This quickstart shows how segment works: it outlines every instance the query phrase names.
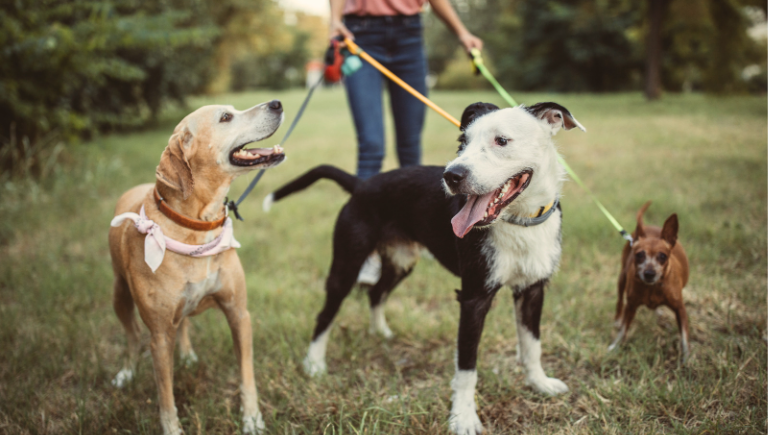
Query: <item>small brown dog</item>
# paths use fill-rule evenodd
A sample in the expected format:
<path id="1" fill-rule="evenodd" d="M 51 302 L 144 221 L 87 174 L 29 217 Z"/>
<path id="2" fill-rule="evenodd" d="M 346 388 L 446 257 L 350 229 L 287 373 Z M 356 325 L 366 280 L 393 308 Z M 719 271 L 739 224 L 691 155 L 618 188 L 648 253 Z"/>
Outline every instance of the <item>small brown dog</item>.
<path id="1" fill-rule="evenodd" d="M 132 381 L 139 356 L 139 325 L 135 316 L 135 306 L 150 332 L 154 372 L 159 394 L 160 420 L 164 435 L 178 435 L 182 433 L 173 396 L 173 350 L 177 335 L 181 359 L 192 362 L 197 360 L 188 336 L 188 318 L 213 307 L 223 311 L 232 333 L 234 348 L 241 375 L 240 393 L 243 418 L 242 433 L 260 433 L 264 426 L 259 407 L 254 376 L 251 319 L 248 309 L 244 271 L 234 247 L 240 246 L 232 236 L 232 227 L 224 202 L 232 180 L 253 170 L 275 166 L 286 159 L 281 148 L 245 148 L 271 136 L 279 127 L 284 117 L 281 102 L 274 100 L 243 111 L 237 111 L 231 106 L 205 106 L 185 117 L 175 129 L 157 167 L 155 183 L 137 186 L 125 193 L 118 202 L 109 235 L 109 243 L 114 274 L 113 307 L 128 337 L 128 356 L 124 366 L 112 383 L 119 388 Z"/>
<path id="2" fill-rule="evenodd" d="M 624 338 L 634 318 L 637 309 L 642 305 L 654 309 L 665 304 L 675 312 L 681 336 L 682 359 L 684 363 L 688 355 L 688 319 L 682 296 L 683 290 L 688 281 L 689 273 L 689 264 L 684 248 L 677 239 L 678 229 L 677 214 L 672 214 L 665 222 L 663 228 L 643 225 L 643 215 L 652 202 L 648 201 L 638 212 L 636 229 L 632 236 L 634 241 L 631 247 L 629 243 L 624 246 L 622 254 L 622 265 L 618 285 L 618 299 L 615 319 L 620 329 L 614 341 L 609 347 L 609 351 L 614 349 Z"/>

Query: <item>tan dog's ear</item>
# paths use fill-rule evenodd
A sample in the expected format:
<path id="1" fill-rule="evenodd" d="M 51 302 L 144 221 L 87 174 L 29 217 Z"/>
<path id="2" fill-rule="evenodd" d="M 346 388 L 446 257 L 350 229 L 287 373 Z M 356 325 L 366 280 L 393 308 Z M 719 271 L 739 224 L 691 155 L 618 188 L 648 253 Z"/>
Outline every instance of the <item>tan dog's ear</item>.
<path id="1" fill-rule="evenodd" d="M 192 192 L 194 187 L 194 181 L 190 165 L 185 151 L 191 143 L 193 136 L 186 127 L 176 132 L 170 137 L 168 145 L 161 156 L 160 162 L 156 170 L 156 177 L 159 181 L 172 188 L 181 192 L 184 200 L 186 200 Z"/>
<path id="2" fill-rule="evenodd" d="M 677 215 L 673 213 L 665 222 L 663 226 L 661 234 L 661 238 L 671 245 L 671 248 L 675 246 L 677 240 L 677 236 L 679 227 Z"/>

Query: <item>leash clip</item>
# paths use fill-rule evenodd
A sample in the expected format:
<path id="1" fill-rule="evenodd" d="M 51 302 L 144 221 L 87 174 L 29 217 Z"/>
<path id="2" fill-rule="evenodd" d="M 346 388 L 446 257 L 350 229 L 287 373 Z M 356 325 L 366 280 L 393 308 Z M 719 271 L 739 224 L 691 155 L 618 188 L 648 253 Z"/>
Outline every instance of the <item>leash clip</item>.
<path id="1" fill-rule="evenodd" d="M 632 247 L 634 242 L 632 237 L 626 230 L 622 229 L 620 232 L 621 236 L 626 240 L 628 241 L 630 247 Z"/>
<path id="2" fill-rule="evenodd" d="M 227 196 L 224 201 L 224 205 L 226 209 L 226 214 L 228 215 L 230 210 L 233 212 L 237 220 L 244 221 L 244 220 L 239 213 L 237 204 L 236 204 L 234 200 L 229 200 Z"/>

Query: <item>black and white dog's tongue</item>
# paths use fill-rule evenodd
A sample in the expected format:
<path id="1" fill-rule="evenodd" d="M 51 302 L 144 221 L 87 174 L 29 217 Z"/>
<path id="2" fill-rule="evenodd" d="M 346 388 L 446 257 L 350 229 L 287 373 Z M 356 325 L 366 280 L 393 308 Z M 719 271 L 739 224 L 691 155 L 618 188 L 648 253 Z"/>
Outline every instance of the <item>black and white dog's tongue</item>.
<path id="1" fill-rule="evenodd" d="M 483 219 L 488 204 L 495 192 L 493 191 L 485 195 L 468 195 L 466 203 L 458 213 L 451 220 L 452 226 L 454 233 L 457 237 L 462 238 L 471 230 L 475 223 Z"/>

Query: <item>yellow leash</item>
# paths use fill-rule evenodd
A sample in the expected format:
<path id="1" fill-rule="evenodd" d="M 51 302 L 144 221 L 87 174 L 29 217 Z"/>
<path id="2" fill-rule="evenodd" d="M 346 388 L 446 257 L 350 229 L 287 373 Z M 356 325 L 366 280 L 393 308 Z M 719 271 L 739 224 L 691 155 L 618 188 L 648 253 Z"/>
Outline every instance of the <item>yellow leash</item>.
<path id="1" fill-rule="evenodd" d="M 349 38 L 345 38 L 344 41 L 351 54 L 361 57 L 387 77 L 456 126 L 460 128 L 460 122 L 456 119 L 423 95 L 414 89 L 365 52 Z M 602 204 L 592 192 L 581 180 L 578 176 L 562 157 L 558 154 L 559 161 L 569 174 L 574 181 L 588 193 L 593 201 L 596 205 L 621 235 L 625 239 L 631 244 L 633 243 L 632 237 L 618 222 Z M 479 50 L 473 48 L 471 52 L 474 67 L 478 69 L 481 73 L 494 87 L 510 106 L 517 106 L 517 103 L 513 99 L 496 80 L 484 64 Z"/>

